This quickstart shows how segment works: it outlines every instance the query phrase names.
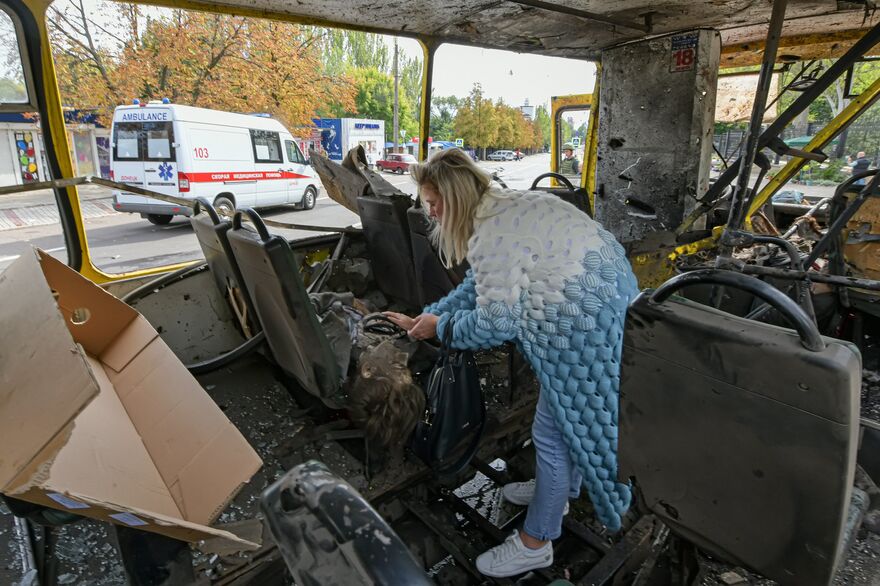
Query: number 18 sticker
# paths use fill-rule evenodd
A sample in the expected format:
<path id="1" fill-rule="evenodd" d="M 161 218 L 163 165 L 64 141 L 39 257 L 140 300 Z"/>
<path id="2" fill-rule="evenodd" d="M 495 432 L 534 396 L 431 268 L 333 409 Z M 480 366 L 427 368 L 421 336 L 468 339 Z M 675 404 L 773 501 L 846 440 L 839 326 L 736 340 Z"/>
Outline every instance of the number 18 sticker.
<path id="1" fill-rule="evenodd" d="M 698 33 L 694 32 L 685 34 L 673 36 L 671 40 L 671 51 L 670 72 L 676 72 L 692 70 L 695 64 L 698 39 Z"/>

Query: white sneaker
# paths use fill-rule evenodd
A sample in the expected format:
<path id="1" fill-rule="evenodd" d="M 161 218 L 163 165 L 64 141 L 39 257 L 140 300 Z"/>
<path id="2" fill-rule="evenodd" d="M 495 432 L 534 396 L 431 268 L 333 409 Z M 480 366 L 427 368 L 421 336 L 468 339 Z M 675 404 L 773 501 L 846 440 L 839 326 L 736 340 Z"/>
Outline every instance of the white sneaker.
<path id="1" fill-rule="evenodd" d="M 532 570 L 549 567 L 553 564 L 553 553 L 552 542 L 548 541 L 545 545 L 537 549 L 528 548 L 521 541 L 518 529 L 501 544 L 490 549 L 476 558 L 476 567 L 483 575 L 495 578 L 502 578 L 518 575 Z"/>
<path id="2" fill-rule="evenodd" d="M 509 483 L 503 486 L 502 491 L 502 495 L 505 500 L 513 504 L 523 506 L 527 506 L 531 501 L 534 496 L 535 488 L 535 480 L 533 479 L 526 482 L 521 482 Z M 567 501 L 563 513 L 565 515 L 569 514 L 570 507 Z"/>

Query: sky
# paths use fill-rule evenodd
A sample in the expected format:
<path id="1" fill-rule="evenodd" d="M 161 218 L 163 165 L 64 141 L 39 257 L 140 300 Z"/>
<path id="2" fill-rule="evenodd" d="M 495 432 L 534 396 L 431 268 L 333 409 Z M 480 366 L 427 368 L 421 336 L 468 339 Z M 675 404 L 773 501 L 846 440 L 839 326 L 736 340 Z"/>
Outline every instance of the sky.
<path id="1" fill-rule="evenodd" d="M 486 96 L 495 99 L 502 98 L 506 104 L 517 106 L 523 105 L 527 99 L 531 105 L 549 105 L 550 96 L 554 96 L 592 92 L 595 82 L 595 64 L 583 61 L 470 47 L 458 45 L 443 45 L 436 52 L 433 84 L 434 96 L 454 95 L 461 97 L 468 95 L 474 83 L 479 81 Z M 399 39 L 399 46 L 409 56 L 421 56 L 421 49 L 416 41 L 409 39 Z M 391 37 L 386 37 L 389 43 L 393 42 Z"/>

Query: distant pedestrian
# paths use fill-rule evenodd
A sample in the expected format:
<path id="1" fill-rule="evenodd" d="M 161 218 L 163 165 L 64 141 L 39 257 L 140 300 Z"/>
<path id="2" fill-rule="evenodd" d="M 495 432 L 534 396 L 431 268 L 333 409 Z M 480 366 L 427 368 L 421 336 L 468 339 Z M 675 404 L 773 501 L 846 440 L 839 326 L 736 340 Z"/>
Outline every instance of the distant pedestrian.
<path id="1" fill-rule="evenodd" d="M 563 175 L 578 175 L 580 172 L 579 160 L 574 155 L 574 146 L 570 143 L 565 143 L 563 146 L 563 159 L 560 164 L 559 169 L 559 173 Z"/>
<path id="2" fill-rule="evenodd" d="M 866 157 L 866 153 L 863 151 L 859 151 L 855 160 L 850 165 L 853 174 L 854 175 L 867 171 L 871 165 L 871 161 Z M 861 179 L 853 183 L 855 185 L 865 185 L 865 179 Z"/>

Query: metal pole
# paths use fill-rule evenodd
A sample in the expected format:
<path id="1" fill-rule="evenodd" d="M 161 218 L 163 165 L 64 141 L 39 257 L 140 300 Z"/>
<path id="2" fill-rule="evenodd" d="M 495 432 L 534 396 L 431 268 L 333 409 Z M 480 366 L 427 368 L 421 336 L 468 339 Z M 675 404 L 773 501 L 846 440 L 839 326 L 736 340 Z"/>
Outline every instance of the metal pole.
<path id="1" fill-rule="evenodd" d="M 395 153 L 398 152 L 399 128 L 399 96 L 398 51 L 398 42 L 395 36 L 394 43 L 394 62 L 393 66 L 394 84 L 393 121 L 393 148 Z"/>
<path id="2" fill-rule="evenodd" d="M 741 165 L 740 165 L 737 183 L 732 199 L 728 223 L 720 242 L 721 246 L 718 261 L 719 266 L 727 262 L 732 251 L 734 238 L 731 232 L 739 229 L 742 224 L 746 207 L 751 172 L 758 149 L 761 126 L 769 92 L 773 77 L 773 72 L 787 4 L 787 0 L 775 0 L 765 43 L 765 49 L 756 92 Z"/>
<path id="3" fill-rule="evenodd" d="M 880 291 L 880 281 L 870 279 L 831 275 L 810 270 L 795 270 L 747 264 L 740 269 L 743 274 L 771 277 L 775 279 L 796 280 L 808 280 L 814 282 L 825 283 L 839 286 Z M 699 266 L 682 267 L 682 271 L 689 272 L 708 268 L 703 265 Z"/>
<path id="4" fill-rule="evenodd" d="M 421 45 L 423 49 L 423 56 L 424 60 L 423 65 L 420 125 L 420 140 L 418 148 L 418 156 L 419 160 L 423 161 L 427 159 L 427 138 L 430 134 L 430 121 L 431 103 L 433 80 L 434 58 L 437 45 L 432 39 L 428 41 L 421 41 Z"/>
<path id="5" fill-rule="evenodd" d="M 797 219 L 795 221 L 779 238 L 786 239 L 793 235 L 797 231 L 799 220 L 812 217 L 823 207 L 827 206 L 832 200 L 831 196 L 822 199 L 812 207 L 803 215 Z"/>
<path id="6" fill-rule="evenodd" d="M 16 583 L 22 586 L 38 586 L 41 582 L 33 548 L 33 542 L 30 528 L 27 520 L 17 517 L 13 517 L 14 520 L 15 540 L 18 545 L 22 568 L 22 580 Z"/>

